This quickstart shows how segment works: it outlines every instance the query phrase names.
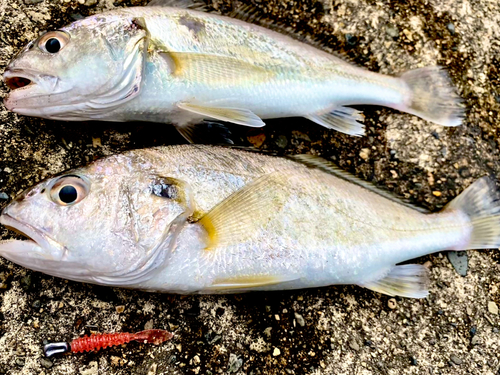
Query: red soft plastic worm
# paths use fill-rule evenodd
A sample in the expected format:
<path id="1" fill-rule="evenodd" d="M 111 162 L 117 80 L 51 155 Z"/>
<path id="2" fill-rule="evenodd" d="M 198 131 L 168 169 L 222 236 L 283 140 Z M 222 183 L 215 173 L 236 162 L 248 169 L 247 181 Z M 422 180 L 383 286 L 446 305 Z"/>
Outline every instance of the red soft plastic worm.
<path id="1" fill-rule="evenodd" d="M 147 330 L 136 333 L 116 333 L 94 334 L 73 340 L 70 344 L 72 353 L 77 353 L 87 351 L 96 351 L 107 347 L 125 344 L 131 341 L 143 341 L 146 343 L 159 344 L 172 338 L 173 334 L 167 331 L 155 329 Z"/>

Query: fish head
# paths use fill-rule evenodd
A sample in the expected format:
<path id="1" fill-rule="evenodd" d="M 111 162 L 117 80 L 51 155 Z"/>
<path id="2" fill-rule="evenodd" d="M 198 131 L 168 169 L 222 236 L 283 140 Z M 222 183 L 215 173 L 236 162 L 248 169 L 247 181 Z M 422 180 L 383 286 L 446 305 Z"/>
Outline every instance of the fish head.
<path id="1" fill-rule="evenodd" d="M 59 30 L 49 31 L 30 43 L 14 57 L 4 72 L 3 79 L 11 91 L 4 101 L 6 108 L 19 114 L 52 119 L 74 121 L 98 119 L 106 116 L 110 110 L 134 98 L 139 94 L 144 70 L 149 36 L 142 19 L 113 16 L 94 16 L 76 22 Z"/>
<path id="2" fill-rule="evenodd" d="M 24 267 L 71 280 L 117 286 L 136 286 L 149 279 L 156 268 L 165 263 L 175 243 L 174 222 L 181 216 L 183 225 L 189 215 L 182 183 L 177 180 L 157 177 L 126 164 L 128 160 L 121 156 L 113 156 L 98 161 L 86 167 L 70 171 L 42 182 L 24 192 L 9 204 L 0 215 L 0 224 L 25 236 L 28 240 L 16 239 L 0 241 L 0 255 Z"/>

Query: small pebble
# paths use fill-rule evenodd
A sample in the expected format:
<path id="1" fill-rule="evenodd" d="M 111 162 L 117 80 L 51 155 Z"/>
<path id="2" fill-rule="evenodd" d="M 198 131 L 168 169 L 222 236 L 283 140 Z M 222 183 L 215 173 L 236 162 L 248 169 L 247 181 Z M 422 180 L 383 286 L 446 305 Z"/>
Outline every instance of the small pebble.
<path id="1" fill-rule="evenodd" d="M 439 191 L 433 191 L 432 194 L 437 197 L 439 197 L 443 194 Z"/>
<path id="2" fill-rule="evenodd" d="M 370 149 L 366 148 L 362 148 L 359 154 L 359 155 L 362 159 L 367 160 L 369 159 Z"/>
<path id="3" fill-rule="evenodd" d="M 118 305 L 120 306 L 116 306 L 115 309 L 117 313 L 121 313 L 124 312 L 125 308 L 125 306 L 123 305 Z"/>
<path id="4" fill-rule="evenodd" d="M 350 34 L 346 34 L 345 36 L 346 42 L 348 45 L 352 47 L 356 45 L 358 41 L 358 37 L 354 35 Z"/>
<path id="5" fill-rule="evenodd" d="M 489 302 L 488 303 L 488 310 L 491 314 L 498 315 L 498 307 L 495 302 L 491 301 Z"/>
<path id="6" fill-rule="evenodd" d="M 278 147 L 281 148 L 285 148 L 287 146 L 288 142 L 287 137 L 283 135 L 279 135 L 275 142 Z"/>
<path id="7" fill-rule="evenodd" d="M 228 370 L 229 373 L 235 373 L 239 370 L 243 363 L 243 360 L 234 354 L 232 353 L 230 353 L 228 367 L 229 367 Z"/>
<path id="8" fill-rule="evenodd" d="M 281 353 L 280 349 L 278 348 L 274 348 L 273 352 L 273 356 L 279 356 Z"/>
<path id="9" fill-rule="evenodd" d="M 360 348 L 358 342 L 357 344 L 356 340 L 352 339 L 349 342 L 349 344 L 350 348 L 356 351 L 359 351 Z"/>
<path id="10" fill-rule="evenodd" d="M 30 274 L 28 274 L 22 278 L 21 279 L 21 286 L 23 289 L 23 290 L 27 291 L 31 288 L 32 284 L 32 279 Z"/>
<path id="11" fill-rule="evenodd" d="M 387 303 L 389 308 L 391 309 L 395 309 L 397 308 L 397 304 L 396 299 L 392 298 L 390 299 L 389 299 Z"/>
<path id="12" fill-rule="evenodd" d="M 266 139 L 266 135 L 263 133 L 255 135 L 249 136 L 248 135 L 247 139 L 253 146 L 258 148 L 259 147 L 263 144 Z"/>
<path id="13" fill-rule="evenodd" d="M 411 357 L 410 360 L 411 365 L 416 366 L 418 365 L 417 359 L 413 357 Z"/>
<path id="14" fill-rule="evenodd" d="M 305 321 L 302 315 L 301 315 L 297 313 L 294 314 L 294 315 L 297 322 L 301 327 L 304 327 L 305 325 Z"/>
<path id="15" fill-rule="evenodd" d="M 467 275 L 468 265 L 468 256 L 466 251 L 451 251 L 447 252 L 447 257 L 450 262 L 458 274 L 465 277 Z"/>
<path id="16" fill-rule="evenodd" d="M 52 367 L 53 365 L 53 364 L 50 360 L 43 358 L 40 361 L 40 362 L 42 365 L 44 367 L 48 369 Z"/>
<path id="17" fill-rule="evenodd" d="M 456 34 L 455 33 L 455 27 L 453 23 L 448 23 L 447 26 L 447 28 L 452 35 Z"/>
<path id="18" fill-rule="evenodd" d="M 386 32 L 389 36 L 393 38 L 397 38 L 399 35 L 399 31 L 397 27 L 393 25 L 389 24 L 387 25 L 386 26 Z"/>
<path id="19" fill-rule="evenodd" d="M 111 356 L 111 365 L 116 367 L 117 366 L 118 366 L 120 361 L 120 357 L 116 356 Z"/>
<path id="20" fill-rule="evenodd" d="M 154 325 L 154 323 L 153 319 L 151 319 L 147 321 L 144 326 L 144 330 L 148 330 L 153 329 Z"/>
<path id="21" fill-rule="evenodd" d="M 472 345 L 477 345 L 479 342 L 479 336 L 476 335 L 472 337 L 471 342 Z"/>
<path id="22" fill-rule="evenodd" d="M 451 362 L 452 362 L 457 365 L 461 365 L 462 364 L 462 360 L 458 357 L 454 355 L 451 355 L 450 358 Z"/>
<path id="23" fill-rule="evenodd" d="M 0 192 L 0 200 L 8 200 L 9 198 L 9 196 L 4 192 Z"/>

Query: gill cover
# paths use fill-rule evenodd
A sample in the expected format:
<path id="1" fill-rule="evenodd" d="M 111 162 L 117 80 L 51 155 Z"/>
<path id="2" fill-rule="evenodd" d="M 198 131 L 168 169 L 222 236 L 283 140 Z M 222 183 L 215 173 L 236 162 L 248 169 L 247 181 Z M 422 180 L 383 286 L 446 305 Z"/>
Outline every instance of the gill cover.
<path id="1" fill-rule="evenodd" d="M 123 53 L 124 58 L 121 70 L 116 75 L 122 78 L 116 81 L 111 88 L 104 86 L 101 91 L 96 91 L 88 102 L 86 102 L 87 112 L 103 113 L 103 110 L 108 110 L 119 106 L 135 98 L 140 92 L 145 70 L 150 36 L 144 18 L 132 18 L 127 32 L 133 32 L 133 35 L 125 46 Z M 110 43 L 108 43 L 112 56 L 118 56 L 122 54 L 112 50 L 116 48 Z"/>

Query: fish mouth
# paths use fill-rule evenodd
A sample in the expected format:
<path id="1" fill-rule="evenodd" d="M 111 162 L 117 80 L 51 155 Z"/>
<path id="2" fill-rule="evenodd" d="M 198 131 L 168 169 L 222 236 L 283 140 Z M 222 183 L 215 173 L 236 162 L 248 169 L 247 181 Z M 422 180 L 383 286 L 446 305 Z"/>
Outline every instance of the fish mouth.
<path id="1" fill-rule="evenodd" d="M 9 214 L 4 212 L 0 217 L 0 223 L 9 229 L 26 237 L 26 240 L 9 240 L 0 242 L 0 254 L 6 258 L 19 264 L 26 263 L 30 258 L 43 259 L 53 261 L 62 261 L 67 257 L 68 249 L 60 244 L 49 236 L 43 231 L 38 229 L 15 218 Z M 18 260 L 23 259 L 22 263 Z"/>
<path id="2" fill-rule="evenodd" d="M 20 89 L 24 89 L 36 84 L 35 78 L 36 74 L 32 74 L 28 72 L 17 69 L 10 69 L 5 71 L 3 77 L 4 83 L 8 86 L 11 91 L 15 91 Z"/>

